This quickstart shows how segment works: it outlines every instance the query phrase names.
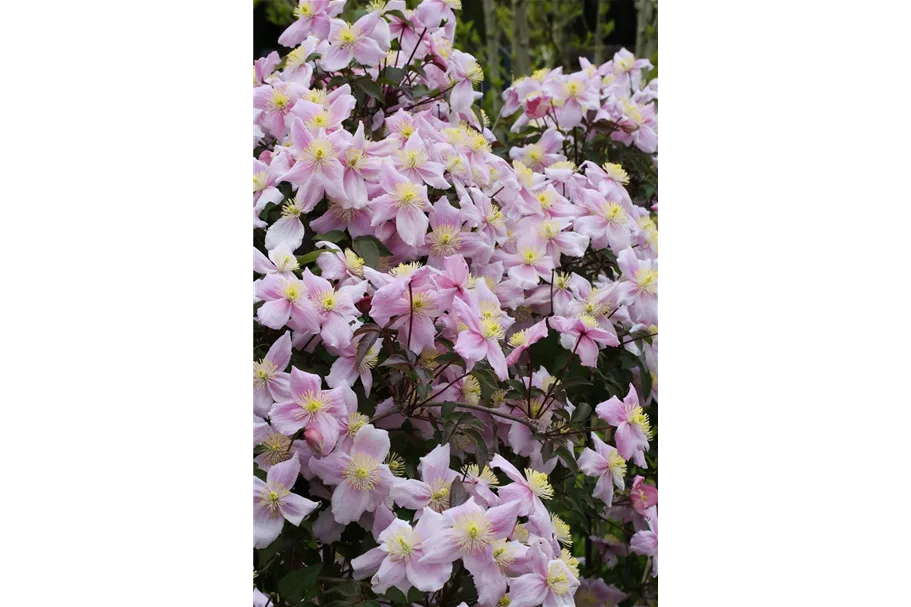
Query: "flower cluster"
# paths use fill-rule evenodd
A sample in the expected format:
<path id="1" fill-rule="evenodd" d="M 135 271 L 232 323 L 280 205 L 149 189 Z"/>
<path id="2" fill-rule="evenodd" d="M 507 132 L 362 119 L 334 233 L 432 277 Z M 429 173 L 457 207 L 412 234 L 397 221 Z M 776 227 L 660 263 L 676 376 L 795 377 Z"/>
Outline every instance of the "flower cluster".
<path id="1" fill-rule="evenodd" d="M 657 81 L 644 82 L 649 63 L 623 51 L 600 67 L 581 59 L 582 71 L 543 70 L 514 83 L 504 94 L 503 121 L 519 113 L 510 130 L 523 145 L 500 145 L 486 115 L 476 107 L 484 72 L 472 56 L 453 48 L 456 0 L 424 0 L 411 11 L 402 0 L 375 3 L 356 13 L 341 0 L 300 0 L 295 21 L 278 40 L 292 51 L 259 59 L 254 66 L 254 546 L 257 550 L 254 602 L 280 604 L 331 591 L 453 607 L 460 603 L 519 607 L 616 604 L 629 596 L 602 579 L 620 557 L 633 560 L 635 573 L 657 575 L 657 509 L 655 427 L 648 413 L 657 408 L 657 204 L 630 196 L 632 175 L 611 157 L 635 152 L 655 166 Z M 601 521 L 628 535 L 617 538 Z M 640 588 L 635 600 L 653 598 Z"/>

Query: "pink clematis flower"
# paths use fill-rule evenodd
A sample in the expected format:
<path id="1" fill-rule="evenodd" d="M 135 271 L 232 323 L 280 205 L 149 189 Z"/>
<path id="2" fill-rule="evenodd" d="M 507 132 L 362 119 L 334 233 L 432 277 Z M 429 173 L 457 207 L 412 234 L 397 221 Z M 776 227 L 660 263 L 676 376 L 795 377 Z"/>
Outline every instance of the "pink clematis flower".
<path id="1" fill-rule="evenodd" d="M 343 384 L 330 390 L 322 390 L 320 376 L 303 372 L 292 366 L 289 387 L 292 396 L 290 400 L 274 404 L 270 412 L 270 418 L 273 426 L 281 433 L 291 435 L 303 428 L 313 431 L 307 437 L 309 446 L 324 455 L 329 453 L 335 446 L 339 436 L 342 420 L 347 418 L 348 414 L 356 410 L 356 396 L 348 386 Z"/>
<path id="2" fill-rule="evenodd" d="M 330 45 L 320 62 L 323 69 L 329 72 L 337 71 L 346 67 L 354 60 L 367 67 L 374 67 L 379 64 L 389 46 L 389 40 L 382 37 L 379 41 L 372 37 L 379 21 L 382 19 L 380 11 L 371 11 L 351 25 L 340 19 L 332 19 L 330 27 L 330 32 L 328 37 Z"/>
<path id="3" fill-rule="evenodd" d="M 415 132 L 407 140 L 403 149 L 399 150 L 394 159 L 395 168 L 403 175 L 415 183 L 421 182 L 438 189 L 447 189 L 452 186 L 443 178 L 444 167 L 440 164 L 431 160 L 427 146 L 419 133 Z"/>
<path id="4" fill-rule="evenodd" d="M 507 269 L 508 276 L 524 289 L 534 288 L 542 278 L 547 282 L 549 282 L 554 265 L 553 259 L 547 255 L 545 246 L 533 232 L 532 234 L 524 234 L 519 237 L 516 247 L 516 253 L 512 254 L 502 253 L 495 254 L 494 260 L 498 254 Z"/>
<path id="5" fill-rule="evenodd" d="M 436 446 L 429 454 L 420 459 L 418 469 L 422 480 L 412 479 L 401 481 L 392 489 L 391 496 L 398 505 L 409 509 L 418 511 L 428 507 L 437 512 L 441 512 L 449 507 L 450 485 L 459 476 L 457 472 L 449 468 L 450 454 L 450 444 Z"/>
<path id="6" fill-rule="evenodd" d="M 626 471 L 626 462 L 620 455 L 617 450 L 603 442 L 596 434 L 591 433 L 595 449 L 585 448 L 579 457 L 577 462 L 580 470 L 585 474 L 598 479 L 592 495 L 600 499 L 608 506 L 612 504 L 614 484 L 622 491 L 624 487 L 624 475 Z"/>
<path id="7" fill-rule="evenodd" d="M 653 506 L 657 506 L 658 500 L 658 493 L 657 488 L 644 482 L 644 477 L 637 475 L 634 479 L 630 491 L 630 501 L 635 511 L 644 516 L 646 515 L 646 511 Z"/>
<path id="8" fill-rule="evenodd" d="M 431 209 L 427 195 L 427 185 L 419 186 L 387 165 L 380 171 L 379 184 L 386 193 L 372 201 L 373 217 L 370 225 L 377 226 L 385 221 L 395 220 L 396 230 L 402 241 L 414 248 L 424 244 L 429 221 L 426 213 Z"/>
<path id="9" fill-rule="evenodd" d="M 260 159 L 253 159 L 253 199 L 254 207 L 257 217 L 268 203 L 278 204 L 282 199 L 282 195 L 276 186 L 279 182 L 281 177 L 288 169 L 289 158 L 287 154 L 281 153 L 270 158 L 271 162 L 267 163 Z"/>
<path id="10" fill-rule="evenodd" d="M 536 233 L 540 241 L 544 243 L 546 254 L 554 260 L 556 265 L 560 265 L 561 255 L 567 255 L 573 257 L 582 257 L 589 245 L 589 236 L 569 230 L 570 224 L 575 225 L 574 220 L 566 217 L 546 217 L 542 218 L 532 216 L 518 223 L 519 234 L 530 230 Z"/>
<path id="11" fill-rule="evenodd" d="M 506 360 L 507 365 L 510 366 L 517 363 L 522 353 L 526 351 L 530 346 L 545 338 L 548 334 L 548 330 L 546 320 L 542 320 L 528 328 L 517 331 L 511 335 L 508 341 L 510 346 L 514 348 Z"/>
<path id="12" fill-rule="evenodd" d="M 557 79 L 553 78 L 545 82 L 542 88 L 544 92 L 554 99 L 558 106 L 556 111 L 558 123 L 561 129 L 568 130 L 580 124 L 586 110 L 599 108 L 599 80 L 589 78 L 583 71 Z"/>
<path id="13" fill-rule="evenodd" d="M 262 254 L 259 250 L 254 247 L 253 252 L 253 264 L 254 272 L 268 275 L 273 274 L 277 274 L 287 279 L 292 279 L 296 277 L 294 272 L 300 269 L 299 262 L 288 245 L 283 243 L 268 252 L 268 257 Z"/>
<path id="14" fill-rule="evenodd" d="M 290 375 L 283 371 L 287 368 L 291 355 L 291 336 L 290 331 L 286 331 L 270 348 L 265 357 L 260 361 L 254 361 L 253 370 L 254 402 L 254 412 L 261 417 L 266 417 L 273 402 L 290 399 L 289 384 Z"/>
<path id="15" fill-rule="evenodd" d="M 549 482 L 546 474 L 527 468 L 524 476 L 513 465 L 497 453 L 490 462 L 490 467 L 502 470 L 513 482 L 499 489 L 498 494 L 501 501 L 505 503 L 514 501 L 520 505 L 518 516 L 527 516 L 537 509 L 546 510 L 542 500 L 550 500 L 553 496 L 553 488 Z"/>
<path id="16" fill-rule="evenodd" d="M 326 377 L 327 384 L 333 388 L 343 384 L 353 387 L 358 378 L 360 379 L 366 395 L 370 395 L 373 382 L 373 369 L 377 363 L 379 354 L 383 343 L 382 338 L 376 340 L 370 347 L 361 361 L 357 364 L 357 353 L 358 345 L 364 336 L 355 337 L 346 347 L 334 352 L 338 357 L 333 363 L 329 373 Z"/>
<path id="17" fill-rule="evenodd" d="M 303 99 L 297 102 L 291 111 L 294 115 L 300 118 L 305 126 L 313 135 L 317 135 L 321 128 L 330 134 L 340 129 L 344 120 L 348 119 L 357 101 L 351 94 L 337 96 L 326 108 L 323 104 Z"/>
<path id="18" fill-rule="evenodd" d="M 629 247 L 632 224 L 631 217 L 632 206 L 627 197 L 620 194 L 615 195 L 609 200 L 602 192 L 585 189 L 580 194 L 581 208 L 585 209 L 586 215 L 573 219 L 573 228 L 581 234 L 590 237 L 593 248 L 602 249 L 608 246 L 615 252 L 619 252 Z M 611 188 L 616 192 L 622 190 L 618 185 Z"/>
<path id="19" fill-rule="evenodd" d="M 473 497 L 463 504 L 449 509 L 442 513 L 446 523 L 445 528 L 432 536 L 429 546 L 425 546 L 424 555 L 419 562 L 428 564 L 449 563 L 461 558 L 466 569 L 477 578 L 483 576 L 486 570 L 496 567 L 493 555 L 495 542 L 506 538 L 512 533 L 520 505 L 515 502 L 506 503 L 485 510 L 475 502 Z"/>
<path id="20" fill-rule="evenodd" d="M 306 477 L 309 473 L 309 469 L 305 466 L 313 454 L 304 441 L 296 440 L 292 441 L 290 437 L 275 431 L 267 425 L 268 433 L 255 443 L 254 447 L 261 446 L 261 453 L 254 458 L 254 461 L 261 470 L 267 471 L 273 466 L 291 459 L 298 459 L 303 467 L 302 471 Z"/>
<path id="21" fill-rule="evenodd" d="M 427 264 L 438 268 L 442 266 L 443 257 L 459 254 L 470 257 L 482 251 L 489 251 L 490 247 L 479 234 L 462 227 L 465 222 L 465 214 L 451 205 L 446 197 L 441 197 L 434 205 L 429 215 L 430 233 L 426 235 L 426 241 L 429 251 Z"/>
<path id="22" fill-rule="evenodd" d="M 643 410 L 639 404 L 637 392 L 631 383 L 627 396 L 621 402 L 616 396 L 597 405 L 595 410 L 598 417 L 617 428 L 615 438 L 620 456 L 627 460 L 632 459 L 640 467 L 647 467 L 643 452 L 650 450 L 649 441 L 652 437 L 652 432 L 648 415 Z"/>
<path id="23" fill-rule="evenodd" d="M 468 370 L 477 362 L 486 358 L 500 380 L 508 379 L 508 371 L 504 354 L 500 342 L 505 336 L 505 332 L 512 324 L 512 319 L 506 315 L 484 314 L 475 306 L 467 304 L 462 299 L 454 299 L 452 303 L 452 309 L 458 320 L 466 326 L 465 330 L 460 331 L 454 347 L 455 351 L 466 361 Z M 499 303 L 495 308 L 499 313 Z"/>
<path id="24" fill-rule="evenodd" d="M 314 135 L 306 128 L 301 118 L 295 118 L 291 125 L 291 139 L 293 144 L 290 150 L 296 159 L 295 163 L 282 179 L 288 181 L 307 191 L 308 199 L 316 198 L 317 202 L 324 194 L 337 199 L 345 199 L 345 193 L 341 186 L 343 179 L 343 167 L 338 157 L 344 152 L 345 142 L 344 132 L 339 131 L 328 135 L 322 128 Z"/>
<path id="25" fill-rule="evenodd" d="M 285 136 L 286 124 L 286 119 L 292 107 L 306 89 L 301 85 L 296 83 L 276 82 L 274 86 L 267 84 L 254 88 L 253 102 L 254 108 L 262 110 L 259 119 L 261 125 L 272 135 L 277 139 L 281 139 Z"/>
<path id="26" fill-rule="evenodd" d="M 366 281 L 342 287 L 336 291 L 326 279 L 312 274 L 307 267 L 302 276 L 302 281 L 306 286 L 314 308 L 318 314 L 320 327 L 319 334 L 323 341 L 332 348 L 344 348 L 350 343 L 353 335 L 351 323 L 355 321 L 360 314 L 353 304 L 362 298 L 367 287 Z"/>
<path id="27" fill-rule="evenodd" d="M 392 521 L 378 537 L 379 546 L 352 560 L 355 579 L 363 579 L 373 574 L 371 581 L 373 592 L 382 593 L 394 586 L 406 594 L 412 586 L 423 592 L 433 592 L 442 588 L 452 575 L 452 563 L 429 564 L 420 562 L 432 537 L 442 531 L 445 525 L 445 517 L 429 508 L 425 508 L 419 521 L 413 529 L 407 522 L 397 518 Z"/>
<path id="28" fill-rule="evenodd" d="M 620 303 L 630 305 L 633 309 L 635 318 L 644 324 L 657 324 L 658 267 L 657 259 L 639 259 L 631 247 L 620 252 L 617 257 L 622 274 L 618 290 L 618 299 Z"/>
<path id="29" fill-rule="evenodd" d="M 264 84 L 266 80 L 274 71 L 277 66 L 281 61 L 281 58 L 277 52 L 273 51 L 268 56 L 257 59 L 254 63 L 254 86 L 258 86 Z"/>
<path id="30" fill-rule="evenodd" d="M 281 533 L 285 520 L 296 526 L 308 515 L 319 506 L 318 502 L 312 501 L 290 492 L 297 479 L 300 469 L 300 463 L 296 457 L 273 466 L 268 470 L 266 483 L 254 476 L 253 483 L 254 511 L 254 548 L 264 548 L 273 542 Z"/>
<path id="31" fill-rule="evenodd" d="M 537 544 L 528 550 L 529 557 L 528 562 L 532 571 L 512 580 L 510 586 L 510 607 L 568 607 L 574 605 L 573 594 L 580 583 L 564 561 L 560 559 L 549 559 Z"/>
<path id="32" fill-rule="evenodd" d="M 617 348 L 620 344 L 613 330 L 601 327 L 596 319 L 592 315 L 584 314 L 574 318 L 569 318 L 561 316 L 554 316 L 549 319 L 550 326 L 561 334 L 560 340 L 562 346 L 566 349 L 577 353 L 583 366 L 596 367 L 599 351 L 599 344 Z"/>
<path id="33" fill-rule="evenodd" d="M 646 514 L 649 530 L 638 531 L 631 539 L 630 544 L 630 550 L 637 554 L 653 557 L 652 577 L 658 577 L 658 519 L 657 506 L 653 506 L 647 510 Z"/>
<path id="34" fill-rule="evenodd" d="M 527 168 L 541 171 L 555 162 L 566 160 L 561 151 L 564 138 L 555 128 L 549 128 L 541 137 L 538 142 L 521 147 L 513 147 L 509 153 L 510 159 L 519 161 Z"/>
<path id="35" fill-rule="evenodd" d="M 607 584 L 601 579 L 583 579 L 575 592 L 574 599 L 576 607 L 617 607 L 617 604 L 625 599 L 627 595 L 616 588 Z"/>
<path id="36" fill-rule="evenodd" d="M 391 328 L 397 331 L 398 341 L 417 355 L 427 349 L 433 349 L 436 332 L 434 321 L 442 312 L 437 297 L 437 288 L 434 279 L 436 270 L 427 266 L 418 269 L 418 263 L 400 265 L 392 271 L 394 276 L 390 277 L 365 268 L 365 275 L 372 278 L 376 287 L 378 282 L 389 280 L 373 294 L 370 315 L 379 324 L 385 326 L 393 317 L 397 317 Z"/>
<path id="37" fill-rule="evenodd" d="M 257 318 L 261 324 L 273 329 L 280 329 L 286 325 L 297 331 L 319 332 L 320 323 L 318 315 L 309 299 L 306 285 L 297 278 L 287 279 L 278 274 L 272 274 L 265 277 L 257 286 L 257 296 L 265 302 L 257 311 Z"/>
<path id="38" fill-rule="evenodd" d="M 469 110 L 475 98 L 473 84 L 483 80 L 483 72 L 473 55 L 456 50 L 451 53 L 449 65 L 452 80 L 456 82 L 450 93 L 450 107 L 455 112 L 463 113 Z"/>
<path id="39" fill-rule="evenodd" d="M 358 520 L 364 512 L 373 512 L 386 501 L 395 480 L 387 464 L 383 463 L 390 449 L 389 433 L 367 424 L 360 428 L 355 435 L 349 453 L 339 449 L 323 459 L 311 459 L 309 465 L 311 470 L 329 485 L 336 485 L 332 495 L 332 513 L 338 523 L 347 524 Z"/>
<path id="40" fill-rule="evenodd" d="M 288 47 L 295 46 L 299 44 L 312 34 L 320 39 L 325 39 L 329 36 L 330 28 L 330 18 L 340 13 L 344 5 L 330 0 L 299 0 L 299 5 L 294 10 L 294 15 L 298 18 L 281 35 L 278 40 L 279 44 Z"/>

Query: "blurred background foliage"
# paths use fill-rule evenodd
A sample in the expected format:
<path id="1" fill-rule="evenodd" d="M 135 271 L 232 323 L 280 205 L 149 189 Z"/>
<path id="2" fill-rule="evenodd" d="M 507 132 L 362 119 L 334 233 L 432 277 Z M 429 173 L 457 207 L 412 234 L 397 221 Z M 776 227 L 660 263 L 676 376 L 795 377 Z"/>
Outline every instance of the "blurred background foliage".
<path id="1" fill-rule="evenodd" d="M 648 75 L 649 79 L 657 77 L 658 55 L 657 0 L 462 0 L 462 10 L 457 12 L 456 47 L 475 56 L 485 71 L 485 79 L 480 88 L 485 94 L 482 106 L 489 116 L 496 116 L 502 103 L 499 95 L 517 77 L 531 74 L 536 69 L 563 66 L 564 74 L 579 70 L 580 55 L 597 65 L 609 60 L 617 50 L 625 47 L 639 57 L 647 57 L 655 67 Z M 289 50 L 278 47 L 277 40 L 282 31 L 294 20 L 293 10 L 298 0 L 254 0 L 254 60 L 275 50 L 284 55 Z M 366 7 L 368 0 L 348 0 L 343 17 L 351 21 L 355 11 Z M 419 0 L 408 0 L 408 7 L 413 8 Z"/>

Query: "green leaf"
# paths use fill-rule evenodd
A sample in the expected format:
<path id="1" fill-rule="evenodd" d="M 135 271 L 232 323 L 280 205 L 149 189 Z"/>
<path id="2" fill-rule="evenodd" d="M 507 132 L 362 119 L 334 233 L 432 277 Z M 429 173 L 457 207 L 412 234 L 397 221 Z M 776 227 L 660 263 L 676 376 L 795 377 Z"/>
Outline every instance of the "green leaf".
<path id="1" fill-rule="evenodd" d="M 384 594 L 386 598 L 395 603 L 400 603 L 407 604 L 408 601 L 405 595 L 397 588 L 391 586 Z"/>
<path id="2" fill-rule="evenodd" d="M 445 419 L 451 417 L 454 412 L 456 407 L 459 403 L 451 402 L 443 402 L 441 409 L 441 417 Z"/>
<path id="3" fill-rule="evenodd" d="M 458 506 L 466 502 L 469 498 L 468 494 L 459 478 L 456 478 L 450 487 L 450 506 L 453 507 Z"/>
<path id="4" fill-rule="evenodd" d="M 410 66 L 410 70 L 411 69 L 423 78 L 428 78 L 425 71 L 420 63 L 416 63 Z M 425 92 L 430 90 L 426 86 L 422 85 L 417 85 L 414 90 L 415 90 L 415 95 L 418 95 L 418 87 L 422 88 Z"/>
<path id="5" fill-rule="evenodd" d="M 371 332 L 364 335 L 359 341 L 356 352 L 356 361 L 355 368 L 359 368 L 361 363 L 367 355 L 370 349 L 375 343 L 381 333 L 375 332 Z"/>
<path id="6" fill-rule="evenodd" d="M 484 466 L 488 463 L 490 458 L 488 445 L 483 435 L 478 429 L 472 428 L 463 429 L 464 434 L 472 438 L 475 444 L 476 453 L 475 453 L 477 462 L 479 469 L 483 470 Z"/>
<path id="7" fill-rule="evenodd" d="M 424 593 L 413 587 L 409 590 L 407 599 L 409 603 L 414 604 L 418 604 L 423 602 L 424 597 Z"/>
<path id="8" fill-rule="evenodd" d="M 384 73 L 387 80 L 394 86 L 398 86 L 402 81 L 405 75 L 405 71 L 403 68 L 393 67 L 387 67 Z"/>
<path id="9" fill-rule="evenodd" d="M 379 326 L 373 323 L 369 323 L 362 326 L 353 332 L 353 338 L 367 333 L 378 333 L 382 330 Z"/>
<path id="10" fill-rule="evenodd" d="M 578 465 L 572 453 L 564 446 L 557 450 L 554 454 L 560 457 L 567 468 L 572 474 L 578 474 Z"/>
<path id="11" fill-rule="evenodd" d="M 313 236 L 313 241 L 316 242 L 325 241 L 333 243 L 337 243 L 346 237 L 345 231 L 341 230 L 335 230 L 322 234 L 317 234 Z"/>
<path id="12" fill-rule="evenodd" d="M 371 97 L 381 102 L 385 99 L 383 93 L 381 86 L 375 81 L 369 78 L 362 78 L 355 81 L 355 85 Z"/>
<path id="13" fill-rule="evenodd" d="M 299 602 L 311 594 L 319 590 L 317 579 L 322 566 L 321 564 L 317 564 L 290 572 L 279 581 L 278 588 L 280 595 L 287 600 L 293 603 Z"/>
<path id="14" fill-rule="evenodd" d="M 413 23 L 399 10 L 388 10 L 384 12 L 384 16 L 389 16 L 394 17 L 405 23 L 408 26 L 413 28 Z"/>
<path id="15" fill-rule="evenodd" d="M 319 249 L 298 257 L 297 258 L 298 263 L 302 267 L 308 265 L 316 261 L 317 258 L 323 253 L 328 252 L 324 249 Z"/>
<path id="16" fill-rule="evenodd" d="M 328 89 L 336 88 L 344 85 L 347 81 L 346 77 L 342 75 L 337 75 L 332 77 L 329 82 L 327 86 Z"/>
<path id="17" fill-rule="evenodd" d="M 578 423 L 583 421 L 587 419 L 590 415 L 592 410 L 591 405 L 586 402 L 581 402 L 572 413 L 571 420 L 572 423 Z"/>
<path id="18" fill-rule="evenodd" d="M 379 267 L 379 263 L 381 256 L 381 250 L 375 238 L 368 236 L 362 236 L 355 239 L 352 244 L 353 249 L 360 257 L 364 259 L 365 264 L 370 267 L 375 269 Z"/>

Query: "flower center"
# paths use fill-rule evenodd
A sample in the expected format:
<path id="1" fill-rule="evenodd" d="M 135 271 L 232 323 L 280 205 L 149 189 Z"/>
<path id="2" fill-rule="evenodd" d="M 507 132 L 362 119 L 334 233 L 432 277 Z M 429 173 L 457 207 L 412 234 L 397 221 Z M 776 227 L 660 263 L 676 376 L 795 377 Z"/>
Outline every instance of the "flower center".
<path id="1" fill-rule="evenodd" d="M 534 249 L 529 249 L 521 250 L 520 256 L 523 263 L 527 265 L 534 265 L 541 259 L 542 255 L 541 251 Z"/>
<path id="2" fill-rule="evenodd" d="M 624 208 L 616 202 L 612 201 L 601 203 L 600 210 L 600 214 L 607 222 L 619 225 L 626 223 L 627 219 L 627 214 Z"/>
<path id="3" fill-rule="evenodd" d="M 485 339 L 492 339 L 499 340 L 503 338 L 505 334 L 504 329 L 498 321 L 492 318 L 486 318 L 481 320 L 481 324 L 482 334 Z"/>
<path id="4" fill-rule="evenodd" d="M 282 91 L 278 89 L 273 89 L 273 106 L 278 110 L 283 110 L 287 108 L 290 103 L 290 99 L 287 94 Z"/>
<path id="5" fill-rule="evenodd" d="M 548 480 L 547 474 L 536 471 L 530 468 L 526 468 L 525 472 L 528 484 L 532 492 L 540 498 L 548 500 L 553 497 L 554 490 Z"/>
<path id="6" fill-rule="evenodd" d="M 646 438 L 650 440 L 652 437 L 652 432 L 650 426 L 650 421 L 648 415 L 643 410 L 641 406 L 636 406 L 628 416 L 628 422 L 637 427 Z"/>
<path id="7" fill-rule="evenodd" d="M 309 391 L 298 396 L 298 403 L 302 411 L 298 415 L 298 419 L 305 417 L 312 416 L 321 411 L 327 406 L 326 398 L 320 392 Z"/>
<path id="8" fill-rule="evenodd" d="M 420 199 L 418 187 L 414 183 L 408 182 L 396 184 L 394 191 L 395 203 L 398 208 L 404 208 L 413 206 L 416 207 L 420 205 Z"/>
<path id="9" fill-rule="evenodd" d="M 363 278 L 364 273 L 363 270 L 365 260 L 349 249 L 345 249 L 344 253 L 346 266 L 350 272 L 356 276 Z"/>
<path id="10" fill-rule="evenodd" d="M 267 171 L 261 171 L 253 175 L 253 191 L 258 192 L 264 190 L 267 186 L 266 187 L 267 179 Z"/>
<path id="11" fill-rule="evenodd" d="M 394 561 L 403 560 L 408 560 L 412 555 L 420 546 L 420 537 L 411 529 L 403 530 L 391 535 L 386 541 L 386 545 L 389 555 Z"/>
<path id="12" fill-rule="evenodd" d="M 277 368 L 271 361 L 265 359 L 258 362 L 254 362 L 254 387 L 263 387 L 269 381 L 274 378 Z"/>
<path id="13" fill-rule="evenodd" d="M 306 158 L 309 159 L 311 166 L 322 168 L 329 165 L 331 161 L 336 160 L 336 153 L 331 143 L 325 139 L 314 139 L 307 147 L 304 153 Z"/>
<path id="14" fill-rule="evenodd" d="M 463 380 L 462 389 L 463 397 L 468 405 L 476 405 L 480 402 L 481 390 L 479 380 L 473 376 L 468 376 Z"/>
<path id="15" fill-rule="evenodd" d="M 291 439 L 288 437 L 279 433 L 271 433 L 263 442 L 264 452 L 265 458 L 269 461 L 270 465 L 275 465 L 287 460 L 292 456 L 291 448 Z"/>
<path id="16" fill-rule="evenodd" d="M 372 456 L 362 453 L 356 453 L 351 457 L 349 462 L 342 473 L 343 478 L 348 481 L 351 486 L 359 491 L 372 491 L 379 481 L 379 470 L 380 464 Z"/>
<path id="17" fill-rule="evenodd" d="M 460 233 L 460 229 L 452 225 L 445 224 L 437 226 L 427 238 L 431 243 L 431 249 L 433 253 L 439 256 L 448 256 L 457 252 L 461 241 Z"/>
<path id="18" fill-rule="evenodd" d="M 349 437 L 354 437 L 357 433 L 369 420 L 366 416 L 357 412 L 355 412 L 348 415 L 348 428 L 347 433 Z"/>
<path id="19" fill-rule="evenodd" d="M 476 553 L 482 551 L 493 542 L 493 535 L 492 526 L 490 522 L 482 512 L 473 512 L 471 513 L 462 515 L 456 520 L 455 528 L 457 532 L 456 537 L 456 541 L 461 551 L 468 553 Z"/>
<path id="20" fill-rule="evenodd" d="M 420 150 L 415 150 L 403 150 L 399 152 L 399 159 L 404 168 L 409 169 L 417 169 L 423 166 L 428 160 L 427 154 Z"/>
<path id="21" fill-rule="evenodd" d="M 431 498 L 430 507 L 437 512 L 441 512 L 449 508 L 450 498 L 449 500 L 450 492 L 449 485 L 441 478 L 436 478 L 431 484 Z"/>
<path id="22" fill-rule="evenodd" d="M 557 562 L 551 562 L 548 567 L 548 572 L 546 580 L 548 586 L 553 593 L 560 596 L 566 595 L 570 589 L 570 584 L 565 566 L 561 563 Z"/>
<path id="23" fill-rule="evenodd" d="M 349 25 L 345 25 L 338 33 L 338 37 L 339 45 L 345 48 L 352 46 L 356 41 L 356 36 L 353 30 Z"/>
<path id="24" fill-rule="evenodd" d="M 283 287 L 283 295 L 285 299 L 291 302 L 296 302 L 300 298 L 302 294 L 301 290 L 298 285 L 288 282 Z"/>
<path id="25" fill-rule="evenodd" d="M 624 170 L 620 164 L 607 162 L 602 165 L 602 167 L 611 179 L 623 185 L 627 185 L 629 182 L 629 178 L 628 173 Z"/>
<path id="26" fill-rule="evenodd" d="M 657 289 L 658 271 L 652 268 L 643 268 L 635 271 L 635 280 L 641 290 L 643 290 L 653 295 L 657 295 Z"/>

